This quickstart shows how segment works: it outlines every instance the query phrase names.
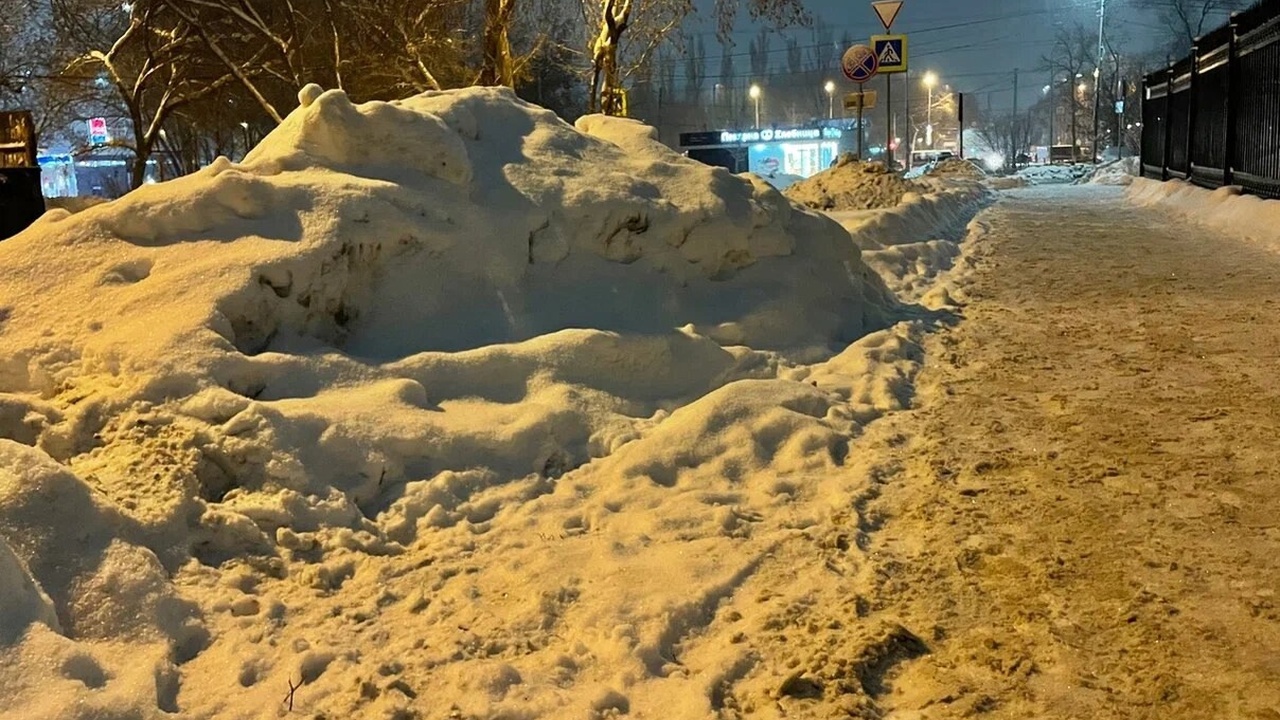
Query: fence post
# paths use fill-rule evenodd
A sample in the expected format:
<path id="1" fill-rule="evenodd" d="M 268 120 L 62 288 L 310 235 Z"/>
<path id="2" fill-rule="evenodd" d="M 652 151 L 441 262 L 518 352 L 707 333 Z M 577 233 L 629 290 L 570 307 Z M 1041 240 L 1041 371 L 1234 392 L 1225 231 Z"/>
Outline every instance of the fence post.
<path id="1" fill-rule="evenodd" d="M 1187 175 L 1186 180 L 1191 183 L 1194 167 L 1194 145 L 1196 118 L 1198 109 L 1198 89 L 1199 47 L 1198 43 L 1193 43 L 1191 50 L 1191 63 L 1189 74 L 1187 122 L 1186 146 Z"/>
<path id="2" fill-rule="evenodd" d="M 1166 68 L 1166 90 L 1162 125 L 1163 141 L 1162 166 L 1162 181 L 1170 180 L 1169 171 L 1169 158 L 1172 147 L 1172 136 L 1170 132 L 1172 103 L 1173 66 Z"/>
<path id="3" fill-rule="evenodd" d="M 1237 54 L 1238 48 L 1238 27 L 1233 18 L 1230 24 L 1230 35 L 1228 48 L 1227 85 L 1227 96 L 1225 117 L 1226 131 L 1225 148 L 1223 166 L 1223 186 L 1230 186 L 1234 184 L 1234 176 L 1233 167 L 1235 160 L 1235 147 L 1237 140 L 1236 120 L 1238 100 L 1239 86 Z"/>

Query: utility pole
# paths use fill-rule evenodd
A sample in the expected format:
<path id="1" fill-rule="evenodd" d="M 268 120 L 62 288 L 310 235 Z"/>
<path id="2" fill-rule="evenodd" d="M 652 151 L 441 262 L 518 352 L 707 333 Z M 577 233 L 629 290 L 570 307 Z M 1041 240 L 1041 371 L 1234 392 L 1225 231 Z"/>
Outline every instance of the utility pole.
<path id="1" fill-rule="evenodd" d="M 1122 135 L 1122 127 L 1124 112 L 1127 107 L 1127 95 L 1121 71 L 1120 55 L 1115 52 L 1113 47 L 1112 52 L 1115 62 L 1116 99 L 1119 104 L 1115 109 L 1115 136 L 1119 160 L 1123 158 L 1124 139 Z"/>
<path id="2" fill-rule="evenodd" d="M 894 164 L 894 152 L 893 148 L 894 128 L 892 106 L 892 74 L 885 74 L 886 84 L 886 127 L 887 137 L 885 149 L 886 167 L 892 171 Z"/>
<path id="3" fill-rule="evenodd" d="M 927 104 L 927 140 L 930 150 L 934 149 L 932 121 L 932 112 L 933 106 L 932 93 L 933 85 L 926 80 L 926 84 L 928 89 Z"/>
<path id="4" fill-rule="evenodd" d="M 1094 78 L 1094 92 L 1095 96 L 1093 142 L 1093 157 L 1095 166 L 1100 159 L 1099 146 L 1100 100 L 1101 66 L 1105 52 L 1104 35 L 1106 0 L 1099 0 L 1099 17 L 1098 46 Z"/>
<path id="5" fill-rule="evenodd" d="M 904 166 L 910 170 L 915 148 L 914 138 L 915 128 L 911 114 L 911 103 L 912 87 L 910 70 L 908 69 L 904 75 L 905 83 L 905 110 L 907 142 Z"/>
<path id="6" fill-rule="evenodd" d="M 1051 153 L 1052 147 L 1056 144 L 1055 125 L 1057 111 L 1056 100 L 1054 93 L 1054 72 L 1051 71 L 1049 79 L 1050 80 L 1048 93 L 1049 103 L 1049 110 L 1048 145 Z"/>
<path id="7" fill-rule="evenodd" d="M 1020 122 L 1020 117 L 1018 101 L 1019 87 L 1019 69 L 1015 67 L 1014 74 L 1013 107 L 1013 119 L 1011 135 L 1011 153 L 1007 163 L 1015 167 L 1019 142 Z"/>

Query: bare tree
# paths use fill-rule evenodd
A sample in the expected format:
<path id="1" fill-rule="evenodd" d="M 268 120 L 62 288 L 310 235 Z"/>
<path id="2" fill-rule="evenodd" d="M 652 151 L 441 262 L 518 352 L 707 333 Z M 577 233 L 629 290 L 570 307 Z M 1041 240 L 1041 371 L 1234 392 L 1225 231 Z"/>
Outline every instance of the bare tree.
<path id="1" fill-rule="evenodd" d="M 677 62 L 675 52 L 668 47 L 660 51 L 658 61 L 660 82 L 665 92 L 668 96 L 672 96 L 674 92 L 676 84 L 677 68 Z"/>
<path id="2" fill-rule="evenodd" d="M 585 25 L 598 29 L 589 47 L 592 60 L 591 108 L 615 114 L 621 110 L 622 80 L 638 66 L 646 64 L 653 53 L 697 8 L 691 0 L 581 0 Z M 750 19 L 771 25 L 782 26 L 807 23 L 809 19 L 801 0 L 747 0 L 745 6 Z M 711 13 L 716 22 L 719 37 L 726 38 L 730 35 L 740 9 L 738 0 L 713 0 Z M 624 37 L 630 46 L 624 49 Z"/>
<path id="3" fill-rule="evenodd" d="M 767 29 L 761 27 L 750 43 L 749 52 L 751 76 L 754 81 L 762 80 L 768 75 L 770 62 L 769 53 L 770 35 Z"/>
<path id="4" fill-rule="evenodd" d="M 1138 6 L 1155 14 L 1166 29 L 1170 52 L 1178 56 L 1188 54 L 1196 38 L 1203 35 L 1232 12 L 1242 10 L 1251 4 L 1253 0 L 1138 0 Z"/>
<path id="5" fill-rule="evenodd" d="M 114 98 L 130 122 L 131 140 L 115 139 L 112 144 L 132 151 L 130 182 L 134 189 L 143 183 L 147 164 L 170 116 L 181 107 L 217 93 L 235 77 L 199 52 L 198 30 L 173 12 L 164 0 L 140 0 L 123 6 L 109 0 L 52 0 L 52 16 L 55 30 L 76 52 L 61 73 L 71 81 L 87 73 L 97 73 L 103 83 L 114 90 Z M 257 56 L 248 59 L 251 64 L 261 58 Z"/>
<path id="6" fill-rule="evenodd" d="M 1064 102 L 1068 109 L 1072 147 L 1079 149 L 1081 136 L 1081 117 L 1086 113 L 1087 99 L 1085 92 L 1076 85 L 1086 77 L 1092 78 L 1096 63 L 1096 35 L 1083 25 L 1078 23 L 1072 26 L 1059 28 L 1050 53 L 1042 58 L 1042 67 L 1051 73 L 1050 93 L 1052 102 L 1050 111 L 1055 114 Z"/>
<path id="7" fill-rule="evenodd" d="M 19 98 L 31 85 L 34 78 L 46 69 L 40 61 L 46 54 L 38 51 L 42 40 L 41 27 L 30 4 L 21 0 L 0 0 L 0 104 L 19 104 Z"/>
<path id="8" fill-rule="evenodd" d="M 702 35 L 685 38 L 685 80 L 686 100 L 691 103 L 700 102 L 708 71 L 705 47 Z"/>
<path id="9" fill-rule="evenodd" d="M 809 49 L 809 68 L 814 71 L 827 72 L 834 67 L 837 50 L 833 34 L 829 25 L 817 20 L 814 24 L 812 30 L 812 42 Z"/>
<path id="10" fill-rule="evenodd" d="M 804 55 L 798 40 L 793 37 L 788 37 L 785 44 L 786 52 L 786 60 L 788 72 L 793 76 L 802 74 L 805 70 L 804 59 Z"/>
<path id="11" fill-rule="evenodd" d="M 61 83 L 54 77 L 60 69 L 56 38 L 47 13 L 39 12 L 39 5 L 28 0 L 0 0 L 0 109 L 20 109 L 32 112 L 37 136 L 43 142 L 61 140 L 67 126 L 75 119 L 77 108 L 83 104 L 87 94 L 82 83 Z"/>
<path id="12" fill-rule="evenodd" d="M 355 48 L 345 54 L 349 68 L 347 85 L 356 85 L 356 96 L 374 98 L 399 97 L 420 92 L 468 84 L 474 76 L 468 62 L 469 49 L 465 24 L 465 0 L 432 0 L 425 2 L 409 0 L 341 0 L 344 35 Z"/>
<path id="13" fill-rule="evenodd" d="M 516 0 L 485 0 L 483 41 L 482 42 L 482 62 L 479 78 L 479 85 L 502 85 L 514 87 L 516 75 L 509 34 L 510 27 L 513 22 Z"/>
<path id="14" fill-rule="evenodd" d="M 588 110 L 617 115 L 623 111 L 623 79 L 645 65 L 653 54 L 693 10 L 692 0 L 582 0 L 584 25 L 599 29 L 590 45 L 592 70 Z"/>
<path id="15" fill-rule="evenodd" d="M 732 123 L 737 114 L 736 99 L 738 95 L 736 63 L 732 50 L 732 45 L 727 42 L 721 42 L 721 56 L 716 95 L 714 99 L 716 114 L 714 120 L 718 125 L 722 126 Z"/>

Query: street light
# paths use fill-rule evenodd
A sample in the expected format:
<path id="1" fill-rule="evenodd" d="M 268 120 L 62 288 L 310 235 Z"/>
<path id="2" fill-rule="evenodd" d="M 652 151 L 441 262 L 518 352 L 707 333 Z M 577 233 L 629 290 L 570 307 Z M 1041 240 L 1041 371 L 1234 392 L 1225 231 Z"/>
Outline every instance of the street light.
<path id="1" fill-rule="evenodd" d="M 761 89 L 757 84 L 752 84 L 749 89 L 749 96 L 754 101 L 755 109 L 755 126 L 758 130 L 760 126 L 760 105 Z"/>
<path id="2" fill-rule="evenodd" d="M 829 79 L 825 84 L 824 88 L 829 97 L 829 119 L 833 119 L 834 115 L 833 106 L 833 100 L 835 89 L 835 83 Z"/>
<path id="3" fill-rule="evenodd" d="M 932 95 L 933 88 L 937 85 L 938 79 L 937 75 L 931 71 L 927 71 L 923 78 L 923 83 L 928 90 L 927 111 L 926 142 L 930 149 L 934 149 L 932 119 L 932 110 L 933 108 Z"/>
<path id="4" fill-rule="evenodd" d="M 1106 0 L 1099 0 L 1099 7 L 1098 12 L 1099 18 L 1097 63 L 1094 75 L 1095 79 L 1094 96 L 1094 140 L 1093 145 L 1094 165 L 1098 164 L 1100 158 L 1098 146 L 1098 138 L 1100 114 L 1100 76 L 1102 59 L 1105 51 L 1104 36 L 1106 5 Z"/>

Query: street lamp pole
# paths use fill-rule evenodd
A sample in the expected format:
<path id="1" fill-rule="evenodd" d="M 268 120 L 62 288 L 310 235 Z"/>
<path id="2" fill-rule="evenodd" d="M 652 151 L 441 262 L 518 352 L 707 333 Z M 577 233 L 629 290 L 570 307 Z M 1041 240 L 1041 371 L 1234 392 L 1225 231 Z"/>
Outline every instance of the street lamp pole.
<path id="1" fill-rule="evenodd" d="M 760 102 L 761 90 L 758 85 L 753 84 L 749 90 L 749 96 L 754 100 L 755 118 L 755 128 L 760 128 Z"/>
<path id="2" fill-rule="evenodd" d="M 1099 147 L 1100 119 L 1100 109 L 1101 66 L 1103 56 L 1105 52 L 1104 35 L 1106 4 L 1106 0 L 1099 0 L 1099 19 L 1097 59 L 1094 76 L 1094 101 L 1093 155 L 1094 165 L 1098 164 L 1100 159 Z"/>
<path id="3" fill-rule="evenodd" d="M 928 72 L 924 75 L 923 81 L 928 90 L 927 107 L 926 142 L 931 150 L 935 148 L 933 127 L 932 122 L 932 112 L 933 106 L 932 95 L 932 91 L 937 81 L 936 73 Z"/>
<path id="4" fill-rule="evenodd" d="M 829 97 L 829 120 L 834 118 L 834 109 L 833 100 L 835 88 L 835 82 L 828 80 L 825 84 L 824 88 Z"/>

